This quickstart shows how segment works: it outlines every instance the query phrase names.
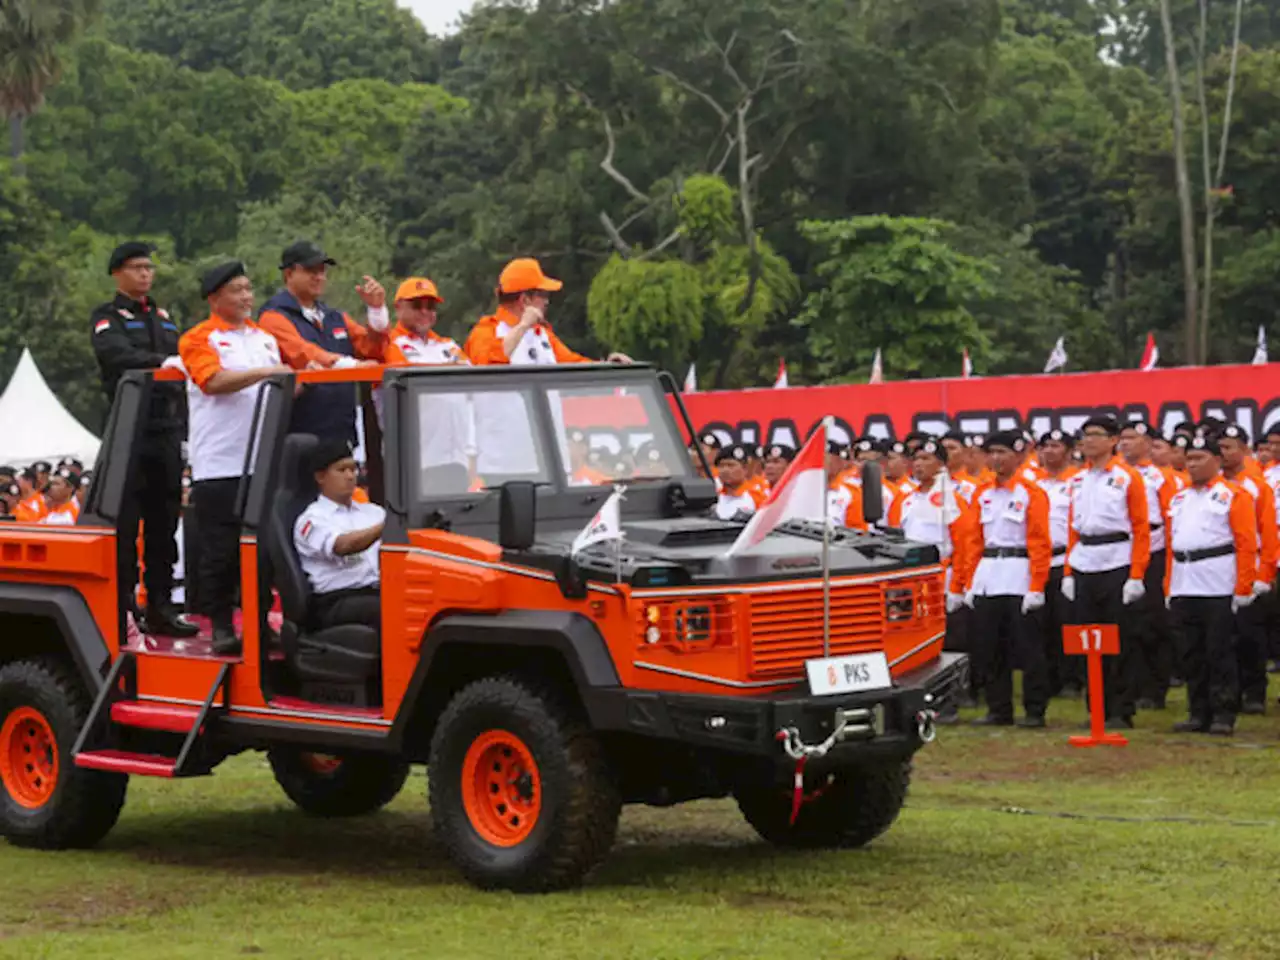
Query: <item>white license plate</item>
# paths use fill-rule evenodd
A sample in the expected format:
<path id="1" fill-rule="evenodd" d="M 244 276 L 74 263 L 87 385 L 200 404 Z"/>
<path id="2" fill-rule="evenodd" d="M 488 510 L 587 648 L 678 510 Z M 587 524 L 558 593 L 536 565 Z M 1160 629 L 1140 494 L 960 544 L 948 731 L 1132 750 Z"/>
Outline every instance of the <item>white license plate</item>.
<path id="1" fill-rule="evenodd" d="M 806 667 L 811 694 L 822 695 L 877 690 L 890 687 L 892 683 L 886 658 L 883 652 L 872 653 L 808 660 Z"/>

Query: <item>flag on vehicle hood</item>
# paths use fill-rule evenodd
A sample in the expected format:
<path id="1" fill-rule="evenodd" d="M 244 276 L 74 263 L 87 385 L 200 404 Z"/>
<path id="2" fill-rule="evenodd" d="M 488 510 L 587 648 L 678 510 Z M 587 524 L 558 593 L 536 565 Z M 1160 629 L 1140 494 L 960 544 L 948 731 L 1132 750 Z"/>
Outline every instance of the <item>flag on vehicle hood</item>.
<path id="1" fill-rule="evenodd" d="M 574 540 L 570 552 L 575 555 L 590 546 L 605 541 L 622 539 L 623 534 L 620 515 L 620 505 L 625 487 L 619 485 L 603 504 L 598 512 Z"/>
<path id="2" fill-rule="evenodd" d="M 697 392 L 696 363 L 691 363 L 689 367 L 684 381 L 683 390 L 684 393 L 690 393 Z"/>
<path id="3" fill-rule="evenodd" d="M 1264 365 L 1268 363 L 1268 351 L 1265 328 L 1262 324 L 1258 329 L 1257 343 L 1252 361 L 1252 365 Z"/>
<path id="4" fill-rule="evenodd" d="M 764 540 L 776 527 L 792 519 L 801 519 L 821 522 L 824 517 L 827 489 L 825 462 L 828 430 L 833 418 L 827 417 L 806 443 L 766 499 L 755 512 L 725 556 L 739 555 Z"/>
<path id="5" fill-rule="evenodd" d="M 1059 337 L 1052 350 L 1047 360 L 1044 372 L 1049 373 L 1056 369 L 1064 368 L 1068 360 L 1068 358 L 1064 343 L 1064 337 Z"/>
<path id="6" fill-rule="evenodd" d="M 873 361 L 869 381 L 870 384 L 879 384 L 883 382 L 882 358 L 881 348 L 877 348 Z"/>
<path id="7" fill-rule="evenodd" d="M 1155 369 L 1158 363 L 1159 357 L 1159 351 L 1153 333 L 1149 332 L 1147 338 L 1140 366 L 1141 371 L 1149 371 Z"/>
<path id="8" fill-rule="evenodd" d="M 784 358 L 780 358 L 779 361 L 778 373 L 775 381 L 774 388 L 786 388 L 789 386 L 787 372 Z"/>

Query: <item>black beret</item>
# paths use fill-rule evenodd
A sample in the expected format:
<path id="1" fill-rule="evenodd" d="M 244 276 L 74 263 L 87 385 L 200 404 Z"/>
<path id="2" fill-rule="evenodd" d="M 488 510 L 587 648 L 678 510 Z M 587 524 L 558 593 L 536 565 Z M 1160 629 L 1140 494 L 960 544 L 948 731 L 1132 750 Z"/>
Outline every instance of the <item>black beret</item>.
<path id="1" fill-rule="evenodd" d="M 15 477 L 18 472 L 15 467 L 8 465 L 0 466 L 0 476 Z"/>
<path id="2" fill-rule="evenodd" d="M 1195 425 L 1190 421 L 1183 421 L 1173 428 L 1173 434 L 1183 434 L 1189 436 L 1195 435 Z"/>
<path id="3" fill-rule="evenodd" d="M 1052 429 L 1041 436 L 1039 440 L 1039 445 L 1042 446 L 1050 442 L 1059 442 L 1064 444 L 1070 446 L 1073 439 L 1060 429 Z"/>
<path id="4" fill-rule="evenodd" d="M 207 298 L 219 290 L 232 280 L 240 277 L 247 276 L 246 269 L 243 263 L 238 260 L 224 263 L 209 270 L 204 276 L 201 283 L 200 291 L 202 298 Z"/>
<path id="5" fill-rule="evenodd" d="M 643 443 L 636 451 L 635 458 L 637 462 L 657 463 L 662 460 L 661 451 L 655 443 L 651 442 Z"/>
<path id="6" fill-rule="evenodd" d="M 699 438 L 699 442 L 703 445 L 711 448 L 717 450 L 721 448 L 723 444 L 717 435 L 712 432 L 703 433 Z"/>
<path id="7" fill-rule="evenodd" d="M 884 453 L 889 454 L 906 455 L 908 451 L 905 442 L 899 441 L 884 441 Z"/>
<path id="8" fill-rule="evenodd" d="M 352 457 L 352 449 L 348 441 L 340 439 L 321 440 L 310 457 L 312 472 L 318 472 L 324 470 L 338 461 Z"/>
<path id="9" fill-rule="evenodd" d="M 336 265 L 336 261 L 329 257 L 320 246 L 310 241 L 297 241 L 282 251 L 280 269 L 284 270 L 294 266 L 313 267 L 323 264 L 328 265 Z"/>
<path id="10" fill-rule="evenodd" d="M 1262 438 L 1268 440 L 1274 437 L 1276 438 L 1280 438 L 1280 424 L 1275 424 L 1265 429 L 1262 434 Z M 0 473 L 4 473 L 1 469 Z"/>
<path id="11" fill-rule="evenodd" d="M 957 430 L 951 430 L 943 435 L 939 440 L 951 440 L 963 445 L 969 445 L 968 439 L 964 434 Z"/>
<path id="12" fill-rule="evenodd" d="M 78 472 L 65 468 L 63 468 L 56 471 L 53 476 L 64 480 L 72 486 L 76 486 L 79 481 L 79 476 Z"/>
<path id="13" fill-rule="evenodd" d="M 1248 430 L 1237 424 L 1230 424 L 1223 427 L 1218 433 L 1220 439 L 1228 438 L 1238 440 L 1247 445 L 1250 443 L 1250 436 Z"/>
<path id="14" fill-rule="evenodd" d="M 1149 424 L 1141 420 L 1125 421 L 1121 426 L 1121 432 L 1127 430 L 1131 430 L 1141 436 L 1152 436 L 1156 433 Z"/>
<path id="15" fill-rule="evenodd" d="M 904 439 L 905 444 L 922 443 L 930 439 L 929 435 L 921 431 L 913 431 L 908 433 Z"/>
<path id="16" fill-rule="evenodd" d="M 973 434 L 966 438 L 965 442 L 966 446 L 977 448 L 982 448 L 988 444 L 988 438 L 981 434 Z"/>
<path id="17" fill-rule="evenodd" d="M 944 449 L 941 445 L 941 439 L 927 438 L 922 444 L 916 452 L 923 453 L 934 456 L 940 459 L 945 459 L 946 454 Z"/>
<path id="18" fill-rule="evenodd" d="M 1215 456 L 1221 456 L 1220 448 L 1217 440 L 1213 434 L 1206 435 L 1199 435 L 1189 440 L 1185 447 L 1189 451 L 1202 451 L 1207 452 Z"/>
<path id="19" fill-rule="evenodd" d="M 995 446 L 1003 447 L 1018 453 L 1026 449 L 1026 442 L 1020 431 L 1012 430 L 1005 430 L 990 434 L 986 439 L 985 444 L 988 449 Z"/>
<path id="20" fill-rule="evenodd" d="M 31 466 L 32 470 L 38 473 L 47 473 L 51 472 L 53 468 L 52 464 L 47 461 L 36 461 Z"/>
<path id="21" fill-rule="evenodd" d="M 843 457 L 849 456 L 849 448 L 847 445 L 835 440 L 828 440 L 827 443 L 826 453 Z"/>
<path id="22" fill-rule="evenodd" d="M 746 462 L 749 454 L 747 448 L 741 445 L 733 445 L 721 449 L 717 455 L 716 460 L 717 464 L 728 461 L 736 461 L 742 463 Z"/>
<path id="23" fill-rule="evenodd" d="M 796 451 L 793 447 L 783 444 L 775 444 L 768 447 L 765 452 L 767 457 L 771 459 L 778 458 L 785 460 L 789 462 L 796 456 Z"/>
<path id="24" fill-rule="evenodd" d="M 857 451 L 861 453 L 876 451 L 876 441 L 870 437 L 862 437 L 857 440 L 854 446 Z"/>
<path id="25" fill-rule="evenodd" d="M 151 256 L 155 249 L 152 245 L 142 241 L 129 241 L 118 246 L 111 254 L 108 266 L 108 273 L 113 274 L 127 263 L 131 259 Z"/>
<path id="26" fill-rule="evenodd" d="M 1119 431 L 1119 426 L 1117 422 L 1113 417 L 1105 416 L 1095 416 L 1087 419 L 1081 426 L 1081 432 L 1091 427 L 1105 430 L 1109 436 L 1115 437 Z"/>

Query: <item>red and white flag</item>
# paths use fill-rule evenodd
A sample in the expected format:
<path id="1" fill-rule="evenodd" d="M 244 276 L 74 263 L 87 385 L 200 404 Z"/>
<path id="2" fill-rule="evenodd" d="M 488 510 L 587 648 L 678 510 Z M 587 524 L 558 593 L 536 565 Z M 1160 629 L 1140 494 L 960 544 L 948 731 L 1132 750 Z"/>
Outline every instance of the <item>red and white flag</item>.
<path id="1" fill-rule="evenodd" d="M 882 356 L 880 348 L 877 348 L 873 361 L 869 381 L 870 384 L 878 384 L 883 383 Z"/>
<path id="2" fill-rule="evenodd" d="M 825 465 L 828 430 L 833 418 L 827 417 L 806 443 L 766 499 L 752 516 L 725 556 L 739 555 L 764 540 L 776 527 L 790 520 L 801 519 L 822 522 L 827 498 L 827 485 Z"/>
<path id="3" fill-rule="evenodd" d="M 1139 370 L 1148 371 L 1155 369 L 1158 363 L 1159 357 L 1159 351 L 1153 333 L 1149 332 L 1147 338 Z"/>
<path id="4" fill-rule="evenodd" d="M 786 388 L 789 386 L 787 372 L 784 358 L 779 359 L 778 373 L 775 381 L 774 388 Z"/>
<path id="5" fill-rule="evenodd" d="M 973 366 L 967 348 L 964 348 L 962 352 L 962 378 L 969 379 L 973 374 Z"/>
<path id="6" fill-rule="evenodd" d="M 683 393 L 693 393 L 697 391 L 696 363 L 691 363 L 688 369 L 684 383 Z"/>

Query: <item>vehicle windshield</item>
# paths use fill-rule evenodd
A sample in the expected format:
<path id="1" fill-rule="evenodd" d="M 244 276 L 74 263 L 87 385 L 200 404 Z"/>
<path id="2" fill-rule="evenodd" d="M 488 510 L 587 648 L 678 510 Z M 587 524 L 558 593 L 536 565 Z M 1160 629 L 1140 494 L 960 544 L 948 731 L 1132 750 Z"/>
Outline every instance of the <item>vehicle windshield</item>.
<path id="1" fill-rule="evenodd" d="M 510 480 L 583 487 L 691 476 L 688 455 L 670 421 L 664 397 L 652 382 L 611 378 L 608 382 L 542 389 L 525 385 L 464 390 L 422 389 L 416 396 L 419 430 L 419 491 L 424 498 L 449 497 L 495 489 Z M 547 449 L 537 410 L 544 397 L 554 437 L 554 449 Z"/>

